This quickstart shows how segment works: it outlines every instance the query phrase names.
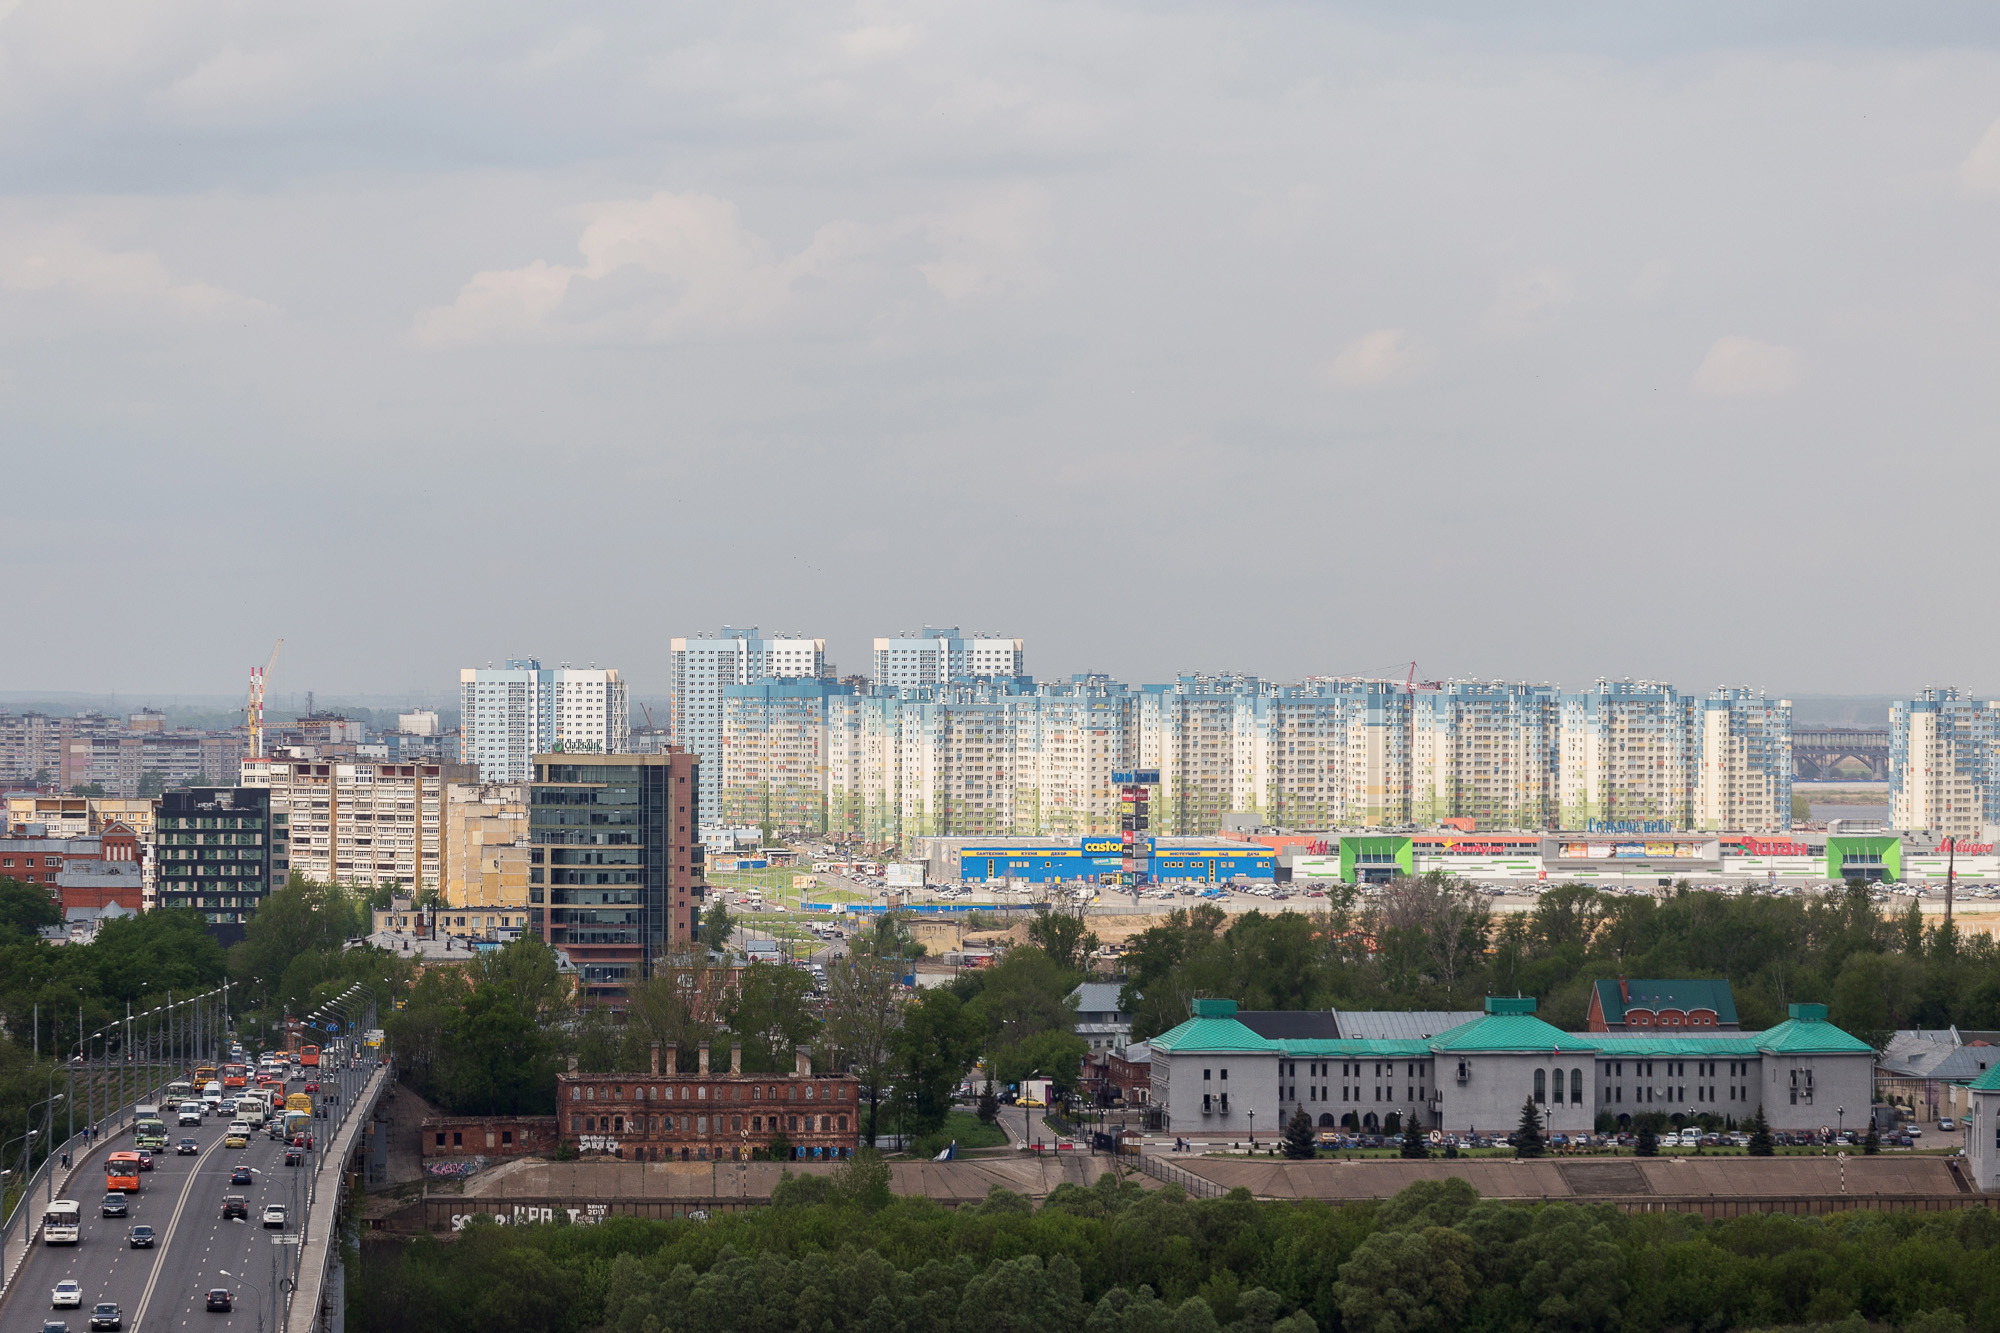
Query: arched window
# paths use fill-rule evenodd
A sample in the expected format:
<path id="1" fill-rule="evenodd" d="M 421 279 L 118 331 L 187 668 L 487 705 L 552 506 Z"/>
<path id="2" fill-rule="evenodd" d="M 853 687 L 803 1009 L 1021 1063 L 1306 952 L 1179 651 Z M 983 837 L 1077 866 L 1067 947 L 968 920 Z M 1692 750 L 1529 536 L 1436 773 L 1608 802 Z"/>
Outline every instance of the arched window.
<path id="1" fill-rule="evenodd" d="M 1580 1068 L 1572 1068 L 1570 1078 L 1571 1096 L 1570 1100 L 1573 1105 L 1582 1105 L 1584 1101 L 1583 1076 Z"/>
<path id="2" fill-rule="evenodd" d="M 1538 1068 L 1534 1071 L 1533 1080 L 1533 1100 L 1539 1104 L 1545 1104 L 1547 1100 L 1546 1093 L 1546 1071 Z"/>

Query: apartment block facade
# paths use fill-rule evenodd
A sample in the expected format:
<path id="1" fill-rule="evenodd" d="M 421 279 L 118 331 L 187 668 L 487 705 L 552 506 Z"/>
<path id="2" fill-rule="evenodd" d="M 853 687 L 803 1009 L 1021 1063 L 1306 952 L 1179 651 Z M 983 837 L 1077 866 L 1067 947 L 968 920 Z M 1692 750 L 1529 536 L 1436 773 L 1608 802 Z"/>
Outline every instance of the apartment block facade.
<path id="1" fill-rule="evenodd" d="M 1025 675 L 1026 669 L 1023 639 L 964 634 L 958 627 L 940 628 L 925 625 L 918 634 L 876 638 L 873 643 L 872 684 L 898 688 L 941 684 L 960 679 Z"/>
<path id="2" fill-rule="evenodd" d="M 829 679 L 835 673 L 826 659 L 824 638 L 766 637 L 755 627 L 740 629 L 724 625 L 715 637 L 672 638 L 670 646 L 670 725 L 674 745 L 700 758 L 703 784 L 702 809 L 718 813 L 723 807 L 725 689 L 767 681 Z"/>
<path id="3" fill-rule="evenodd" d="M 2000 740 L 2000 701 L 1978 700 L 1953 687 L 1933 687 L 1891 705 L 1889 768 L 1892 822 L 1897 829 L 1926 829 L 1941 836 L 1967 838 L 1980 836 L 1988 824 L 2000 823 L 2000 756 L 1996 756 L 1996 740 Z"/>
<path id="4" fill-rule="evenodd" d="M 282 882 L 289 841 L 288 814 L 274 810 L 274 792 L 265 786 L 173 790 L 162 796 L 154 836 L 152 902 L 160 908 L 186 907 L 200 912 L 226 944 L 241 939 L 246 923 L 277 883 Z"/>
<path id="5" fill-rule="evenodd" d="M 528 797 L 526 784 L 478 784 L 453 782 L 445 784 L 442 820 L 442 888 L 445 904 L 454 909 L 505 909 L 524 912 L 528 905 L 530 850 Z"/>
<path id="6" fill-rule="evenodd" d="M 281 879 L 293 869 L 318 881 L 362 887 L 390 884 L 406 889 L 437 888 L 443 883 L 441 820 L 445 784 L 477 782 L 478 770 L 470 765 L 440 762 L 403 764 L 304 757 L 287 752 L 243 762 L 242 786 L 268 789 L 273 819 L 283 814 L 289 833 L 288 862 L 274 869 Z"/>
<path id="7" fill-rule="evenodd" d="M 543 667 L 537 658 L 509 659 L 499 668 L 465 668 L 460 671 L 460 762 L 476 766 L 484 783 L 528 781 L 534 753 L 545 752 L 616 754 L 629 749 L 630 724 L 628 687 L 616 669 Z"/>

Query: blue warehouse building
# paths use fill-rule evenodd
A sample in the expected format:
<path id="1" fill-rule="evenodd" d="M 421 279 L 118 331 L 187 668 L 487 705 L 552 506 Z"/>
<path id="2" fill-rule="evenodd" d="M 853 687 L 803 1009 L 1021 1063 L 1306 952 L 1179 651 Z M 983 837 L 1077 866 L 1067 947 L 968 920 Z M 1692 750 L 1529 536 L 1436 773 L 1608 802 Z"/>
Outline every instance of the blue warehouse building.
<path id="1" fill-rule="evenodd" d="M 1011 880 L 1039 883 L 1086 880 L 1115 883 L 1122 866 L 1122 845 L 1118 835 L 1095 835 L 1074 842 L 1034 839 L 964 841 L 944 854 L 956 853 L 956 875 L 948 865 L 939 868 L 945 876 L 969 883 Z M 1187 881 L 1223 884 L 1237 878 L 1268 882 L 1276 878 L 1276 855 L 1269 847 L 1223 840 L 1149 838 L 1150 879 L 1155 882 Z"/>

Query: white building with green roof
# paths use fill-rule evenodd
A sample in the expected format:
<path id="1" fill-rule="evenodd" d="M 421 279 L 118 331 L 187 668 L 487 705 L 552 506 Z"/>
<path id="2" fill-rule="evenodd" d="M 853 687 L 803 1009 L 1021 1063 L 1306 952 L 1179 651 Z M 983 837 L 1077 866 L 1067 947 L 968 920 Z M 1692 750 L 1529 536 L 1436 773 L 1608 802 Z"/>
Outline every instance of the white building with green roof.
<path id="1" fill-rule="evenodd" d="M 1965 1153 L 1975 1187 L 1983 1191 L 2000 1190 L 2000 1065 L 1994 1065 L 1969 1084 L 1966 1091 L 1971 1105 L 1964 1124 Z"/>
<path id="2" fill-rule="evenodd" d="M 1589 1133 L 1602 1113 L 1627 1126 L 1636 1113 L 1709 1114 L 1747 1120 L 1761 1107 L 1775 1130 L 1802 1131 L 1864 1124 L 1873 1100 L 1873 1048 L 1827 1021 L 1824 1005 L 1794 1004 L 1788 1021 L 1764 1032 L 1642 1034 L 1566 1033 L 1536 1016 L 1532 997 L 1490 997 L 1481 1015 L 1426 1039 L 1307 1039 L 1262 1037 L 1238 1019 L 1233 1000 L 1196 999 L 1190 1020 L 1152 1039 L 1152 1102 L 1162 1110 L 1164 1130 L 1179 1136 L 1246 1138 L 1253 1130 L 1275 1132 L 1301 1107 L 1318 1127 L 1381 1131 L 1392 1113 L 1431 1128 L 1488 1133 L 1511 1132 L 1526 1100 L 1536 1101 L 1550 1133 Z"/>

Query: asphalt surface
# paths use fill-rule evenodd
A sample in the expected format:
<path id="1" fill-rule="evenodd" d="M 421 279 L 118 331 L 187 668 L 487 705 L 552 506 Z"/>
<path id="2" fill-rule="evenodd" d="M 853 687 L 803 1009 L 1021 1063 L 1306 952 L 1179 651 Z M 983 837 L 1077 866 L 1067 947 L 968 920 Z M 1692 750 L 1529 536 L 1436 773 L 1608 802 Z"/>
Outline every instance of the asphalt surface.
<path id="1" fill-rule="evenodd" d="M 141 1174 L 141 1191 L 128 1202 L 128 1218 L 102 1218 L 104 1157 L 132 1146 L 129 1133 L 112 1140 L 73 1176 L 64 1195 L 82 1204 L 81 1242 L 74 1246 L 49 1246 L 37 1240 L 0 1312 L 0 1333 L 42 1333 L 46 1320 L 66 1321 L 72 1333 L 87 1333 L 94 1304 L 109 1300 L 121 1305 L 124 1329 L 150 1333 L 178 1333 L 185 1328 L 256 1331 L 262 1296 L 266 1330 L 275 1328 L 268 1303 L 273 1297 L 273 1255 L 280 1275 L 287 1273 L 293 1250 L 272 1245 L 273 1237 L 294 1232 L 303 1214 L 303 1168 L 283 1166 L 283 1145 L 255 1130 L 246 1149 L 223 1148 L 229 1118 L 210 1116 L 200 1128 L 168 1126 L 169 1146 L 152 1171 Z M 83 1305 L 77 1309 L 52 1309 L 52 1288 L 65 1277 L 82 1284 Z M 249 1221 L 222 1220 L 222 1201 L 225 1194 L 243 1194 L 249 1206 Z M 232 1313 L 207 1313 L 206 1293 L 219 1286 L 237 1296 Z M 285 1204 L 289 1218 L 284 1232 L 262 1226 L 261 1211 L 269 1203 Z M 130 1249 L 127 1232 L 138 1223 L 152 1226 L 158 1238 L 152 1249 Z M 256 1172 L 250 1185 L 229 1185 L 229 1174 L 240 1164 Z M 174 1151 L 182 1136 L 196 1137 L 203 1151 L 184 1157 Z M 315 1147 L 328 1122 L 315 1120 Z M 221 1277 L 221 1268 L 248 1280 Z"/>

